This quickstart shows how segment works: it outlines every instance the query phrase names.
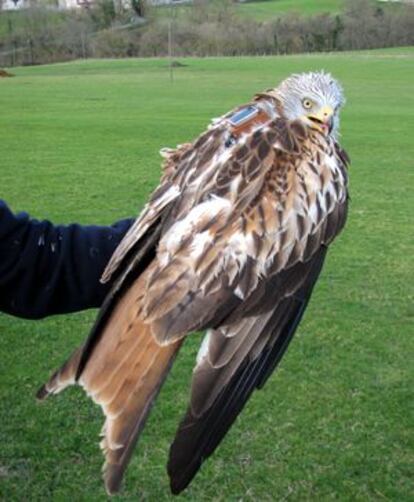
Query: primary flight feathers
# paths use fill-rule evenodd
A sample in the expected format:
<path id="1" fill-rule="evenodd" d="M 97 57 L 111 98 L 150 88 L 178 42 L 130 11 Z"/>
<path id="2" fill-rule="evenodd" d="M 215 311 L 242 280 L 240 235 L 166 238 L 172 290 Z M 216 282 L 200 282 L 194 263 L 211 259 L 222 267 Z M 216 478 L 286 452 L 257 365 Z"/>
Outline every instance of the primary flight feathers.
<path id="1" fill-rule="evenodd" d="M 161 151 L 164 158 L 164 169 L 160 184 L 110 260 L 103 276 L 103 281 L 112 280 L 113 285 L 87 341 L 39 391 L 39 399 L 57 393 L 72 383 L 81 385 L 92 399 L 101 406 L 105 415 L 101 444 L 105 457 L 104 476 L 107 492 L 112 493 L 119 489 L 122 477 L 150 410 L 185 336 L 195 330 L 206 330 L 193 375 L 190 402 L 171 447 L 168 468 L 173 493 L 179 493 L 189 484 L 204 460 L 214 451 L 254 390 L 263 386 L 283 355 L 301 319 L 323 264 L 328 245 L 344 226 L 347 209 L 347 156 L 337 143 L 340 108 L 344 101 L 340 85 L 328 74 L 322 72 L 294 75 L 275 88 L 257 95 L 253 102 L 216 119 L 196 141 Z"/>

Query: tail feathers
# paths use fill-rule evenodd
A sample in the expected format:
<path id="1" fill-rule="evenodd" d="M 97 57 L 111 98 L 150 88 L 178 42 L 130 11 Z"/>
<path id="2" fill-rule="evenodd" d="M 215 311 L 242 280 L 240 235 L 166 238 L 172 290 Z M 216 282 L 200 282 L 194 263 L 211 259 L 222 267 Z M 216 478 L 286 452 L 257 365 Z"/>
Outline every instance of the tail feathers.
<path id="1" fill-rule="evenodd" d="M 48 381 L 40 388 L 36 394 L 37 399 L 42 400 L 46 399 L 50 395 L 59 393 L 67 387 L 76 383 L 76 374 L 83 351 L 83 347 L 82 346 L 77 349 L 74 352 L 61 368 L 54 373 Z"/>
<path id="2" fill-rule="evenodd" d="M 107 419 L 105 436 L 101 442 L 101 447 L 104 451 L 106 460 L 103 469 L 103 475 L 106 489 L 109 494 L 113 494 L 119 491 L 124 473 L 140 435 L 144 427 L 152 407 L 173 362 L 172 356 L 161 373 L 156 378 L 155 386 L 149 394 L 145 393 L 140 400 L 138 407 L 134 407 L 135 403 L 131 403 L 128 410 L 114 420 Z"/>
<path id="3" fill-rule="evenodd" d="M 83 347 L 78 348 L 63 366 L 37 391 L 37 398 L 43 400 L 52 394 L 58 393 L 70 385 L 78 383 L 93 400 L 102 407 L 106 419 L 101 433 L 102 439 L 100 445 L 106 458 L 103 468 L 103 477 L 108 494 L 113 494 L 119 491 L 124 473 L 154 402 L 170 369 L 181 344 L 181 340 L 167 346 L 159 346 L 151 333 L 150 326 L 137 322 L 134 326 L 128 325 L 128 336 L 119 336 L 120 344 L 107 343 L 106 337 L 112 338 L 115 332 L 110 322 L 97 349 L 91 356 L 85 369 L 77 383 L 76 378 L 77 371 L 83 352 Z M 110 360 L 114 365 L 106 364 Z M 102 370 L 97 372 L 98 367 Z"/>
<path id="4" fill-rule="evenodd" d="M 120 489 L 122 478 L 140 434 L 144 427 L 148 416 L 181 344 L 181 341 L 166 347 L 159 347 L 154 340 L 154 345 L 150 347 L 144 343 L 147 347 L 146 352 L 155 352 L 154 357 L 151 357 L 148 367 L 143 362 L 136 367 L 134 373 L 125 374 L 125 380 L 135 380 L 135 387 L 131 390 L 127 385 L 128 395 L 118 390 L 116 395 L 108 405 L 97 401 L 102 407 L 106 416 L 101 447 L 105 456 L 105 463 L 103 468 L 105 487 L 109 494 L 116 493 Z M 140 354 L 136 352 L 135 356 L 140 359 Z M 153 338 L 151 334 L 147 332 L 147 336 Z M 129 369 L 123 368 L 127 373 Z"/>
<path id="5" fill-rule="evenodd" d="M 123 475 L 147 418 L 181 344 L 181 340 L 161 346 L 154 337 L 151 324 L 143 322 L 140 316 L 140 304 L 143 289 L 142 280 L 137 280 L 122 296 L 99 332 L 97 332 L 98 340 L 92 350 L 82 347 L 76 351 L 64 366 L 38 391 L 38 398 L 43 399 L 50 394 L 55 394 L 71 384 L 78 383 L 93 401 L 101 406 L 105 419 L 102 435 L 101 447 L 105 456 L 103 475 L 107 492 L 113 494 L 119 490 Z"/>

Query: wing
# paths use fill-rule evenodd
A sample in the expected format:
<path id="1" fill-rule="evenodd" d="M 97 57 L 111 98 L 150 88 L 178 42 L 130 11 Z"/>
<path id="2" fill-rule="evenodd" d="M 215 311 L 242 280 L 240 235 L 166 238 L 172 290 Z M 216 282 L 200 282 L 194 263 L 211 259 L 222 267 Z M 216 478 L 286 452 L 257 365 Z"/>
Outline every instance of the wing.
<path id="1" fill-rule="evenodd" d="M 205 459 L 212 454 L 236 418 L 255 389 L 262 386 L 285 352 L 305 309 L 313 287 L 323 263 L 326 248 L 322 247 L 308 263 L 295 266 L 285 277 L 274 278 L 268 282 L 268 288 L 272 291 L 277 288 L 279 297 L 274 307 L 264 313 L 245 318 L 225 328 L 212 330 L 207 334 L 193 378 L 190 405 L 180 425 L 170 451 L 168 466 L 172 493 L 177 494 L 187 487 Z M 289 288 L 280 289 L 280 280 L 289 278 Z"/>
<path id="2" fill-rule="evenodd" d="M 254 389 L 263 386 L 283 355 L 302 317 L 323 264 L 328 245 L 342 228 L 346 220 L 347 208 L 345 161 L 347 157 L 343 151 L 331 145 L 326 152 L 330 161 L 334 161 L 338 167 L 330 178 L 323 165 L 314 166 L 320 181 L 315 200 L 310 191 L 306 189 L 307 197 L 300 198 L 307 208 L 307 215 L 300 217 L 299 205 L 295 205 L 296 217 L 296 228 L 293 234 L 293 245 L 285 247 L 291 252 L 288 257 L 276 256 L 266 276 L 262 277 L 246 299 L 225 321 L 222 325 L 208 332 L 200 350 L 193 377 L 190 405 L 181 423 L 171 448 L 168 466 L 172 492 L 176 494 L 185 489 L 200 467 L 204 459 L 211 455 L 248 400 Z M 316 149 L 315 160 L 324 152 Z M 279 245 L 279 255 L 284 253 Z M 314 204 L 306 205 L 314 199 Z M 271 267 L 277 271 L 272 274 Z"/>
<path id="3" fill-rule="evenodd" d="M 189 210 L 198 204 L 212 186 L 211 180 L 236 153 L 239 159 L 246 156 L 246 148 L 241 149 L 238 144 L 235 148 L 229 148 L 225 145 L 229 135 L 228 119 L 238 111 L 252 105 L 251 103 L 238 107 L 219 118 L 214 120 L 206 132 L 200 135 L 194 143 L 186 143 L 174 149 L 164 148 L 159 152 L 164 160 L 162 168 L 163 174 L 159 186 L 152 195 L 149 201 L 112 256 L 102 276 L 102 282 L 107 282 L 118 269 L 125 263 L 122 261 L 141 247 L 136 245 L 140 241 L 168 210 L 174 201 L 181 198 L 181 203 L 175 204 L 174 210 L 170 216 L 168 225 L 163 225 L 164 231 L 175 222 L 187 214 Z M 274 121 L 273 141 L 282 149 L 297 148 L 297 143 L 285 121 Z M 257 97 L 255 103 L 268 118 L 275 118 L 275 113 L 272 106 L 264 99 Z M 260 135 L 261 124 L 253 122 L 252 126 L 245 135 L 246 139 L 256 131 Z M 233 174 L 228 169 L 227 174 Z"/>
<path id="4" fill-rule="evenodd" d="M 275 270 L 290 253 L 288 235 L 294 230 L 290 220 L 298 218 L 292 209 L 296 202 L 293 186 L 297 183 L 294 170 L 290 168 L 300 157 L 301 143 L 307 140 L 304 128 L 299 124 L 277 119 L 247 137 L 233 148 L 220 150 L 212 164 L 205 163 L 203 170 L 198 169 L 190 177 L 186 171 L 183 195 L 172 208 L 165 225 L 166 230 L 159 243 L 156 259 L 146 284 L 146 295 L 142 312 L 143 318 L 152 325 L 154 335 L 161 344 L 169 343 L 191 331 L 220 324 L 249 294 L 257 285 L 259 276 Z M 271 260 L 277 255 L 279 260 L 276 264 Z M 282 210 L 285 203 L 288 211 Z"/>

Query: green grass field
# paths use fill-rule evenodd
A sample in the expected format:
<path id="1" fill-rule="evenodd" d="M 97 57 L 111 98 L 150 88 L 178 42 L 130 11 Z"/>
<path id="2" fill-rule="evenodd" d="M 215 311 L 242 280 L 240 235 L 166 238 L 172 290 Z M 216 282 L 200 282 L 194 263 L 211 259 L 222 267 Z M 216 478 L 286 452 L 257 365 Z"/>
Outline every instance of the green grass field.
<path id="1" fill-rule="evenodd" d="M 323 13 L 336 13 L 341 11 L 345 0 L 320 0 L 316 1 L 308 0 L 260 0 L 258 1 L 251 1 L 244 3 L 234 3 L 235 12 L 239 14 L 253 18 L 259 21 L 268 21 L 268 20 L 290 12 L 299 13 L 305 15 L 313 15 Z M 173 13 L 177 17 L 186 17 L 192 8 L 191 5 L 179 4 L 174 7 Z M 162 6 L 152 10 L 154 14 L 169 16 L 171 15 L 171 10 L 169 6 Z"/>
<path id="2" fill-rule="evenodd" d="M 276 17 L 287 12 L 297 12 L 306 15 L 312 15 L 322 13 L 335 13 L 342 10 L 344 2 L 343 0 L 320 0 L 316 1 L 304 0 L 263 0 L 261 1 L 256 1 L 248 2 L 237 5 L 237 8 L 239 12 L 253 17 L 259 20 L 267 20 L 272 17 Z"/>
<path id="3" fill-rule="evenodd" d="M 256 1 L 248 1 L 244 3 L 234 3 L 233 8 L 235 13 L 241 16 L 261 21 L 269 21 L 290 13 L 299 14 L 305 16 L 312 16 L 320 14 L 338 14 L 344 11 L 346 4 L 346 0 L 260 0 Z M 174 6 L 173 10 L 168 6 L 160 6 L 152 9 L 151 12 L 153 16 L 168 17 L 172 16 L 176 19 L 187 19 L 193 7 L 191 4 L 179 4 Z M 397 3 L 386 3 L 375 0 L 370 0 L 383 9 L 395 9 L 401 6 Z"/>
<path id="4" fill-rule="evenodd" d="M 17 211 L 24 210 L 39 218 L 49 218 L 55 222 L 108 223 L 136 214 L 159 179 L 159 148 L 191 140 L 204 129 L 209 119 L 250 98 L 253 93 L 272 86 L 294 71 L 329 69 L 343 83 L 348 100 L 342 119 L 343 143 L 354 161 L 350 173 L 352 201 L 347 229 L 331 248 L 328 260 L 299 331 L 279 369 L 261 392 L 257 392 L 214 456 L 206 464 L 181 499 L 194 501 L 347 500 L 413 500 L 414 481 L 413 267 L 414 243 L 412 238 L 414 127 L 412 82 L 414 78 L 414 47 L 396 50 L 289 57 L 185 59 L 186 67 L 177 68 L 171 84 L 165 60 L 104 60 L 12 69 L 17 77 L 0 80 L 0 195 Z M 36 403 L 34 393 L 47 377 L 86 336 L 96 312 L 90 312 L 38 321 L 24 321 L 0 314 L 0 500 L 31 500 L 81 501 L 106 500 L 100 476 L 102 457 L 97 445 L 102 413 L 75 388 L 43 404 Z M 188 340 L 158 401 L 126 476 L 126 488 L 116 500 L 170 501 L 165 465 L 170 441 L 186 405 L 193 362 L 200 339 L 197 335 Z"/>
<path id="5" fill-rule="evenodd" d="M 257 1 L 248 1 L 244 3 L 234 3 L 235 12 L 243 16 L 255 19 L 259 21 L 268 21 L 289 13 L 296 13 L 307 16 L 327 13 L 332 14 L 341 13 L 346 5 L 346 0 L 259 0 Z M 173 10 L 173 16 L 180 18 L 186 18 L 193 7 L 190 5 L 183 5 L 177 4 Z M 153 13 L 160 16 L 171 16 L 171 11 L 170 7 L 162 6 L 152 10 Z M 376 0 L 372 0 L 373 3 L 377 3 L 381 8 L 398 8 L 399 4 L 393 3 L 387 4 L 383 2 L 376 2 Z"/>

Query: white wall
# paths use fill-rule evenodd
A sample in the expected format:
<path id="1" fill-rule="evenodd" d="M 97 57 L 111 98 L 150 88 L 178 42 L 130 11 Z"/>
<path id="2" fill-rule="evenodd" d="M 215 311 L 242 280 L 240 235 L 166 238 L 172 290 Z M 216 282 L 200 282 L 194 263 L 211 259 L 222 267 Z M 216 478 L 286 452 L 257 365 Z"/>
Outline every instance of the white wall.
<path id="1" fill-rule="evenodd" d="M 11 1 L 13 0 L 0 0 L 2 5 L 2 10 L 17 10 L 27 5 L 27 4 L 26 0 L 18 0 L 17 4 L 15 6 L 14 2 Z"/>

